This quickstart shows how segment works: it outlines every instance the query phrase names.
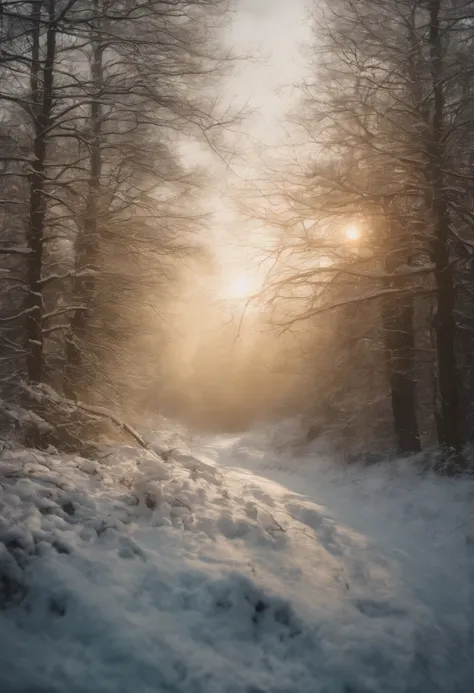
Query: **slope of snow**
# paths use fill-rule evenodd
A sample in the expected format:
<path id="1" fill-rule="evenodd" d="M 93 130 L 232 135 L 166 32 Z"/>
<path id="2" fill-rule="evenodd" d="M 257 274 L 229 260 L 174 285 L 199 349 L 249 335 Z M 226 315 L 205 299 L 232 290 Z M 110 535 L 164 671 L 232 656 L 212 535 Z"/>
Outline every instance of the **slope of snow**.
<path id="1" fill-rule="evenodd" d="M 4 451 L 0 460 L 0 689 L 17 693 L 28 691 L 122 693 L 130 692 L 231 693 L 469 693 L 474 687 L 472 615 L 474 481 L 440 479 L 404 464 L 344 468 L 334 463 L 323 449 L 294 453 L 269 443 L 268 436 L 194 438 L 170 430 L 155 437 L 154 453 L 127 446 L 109 446 L 97 463 L 77 457 L 26 451 Z"/>

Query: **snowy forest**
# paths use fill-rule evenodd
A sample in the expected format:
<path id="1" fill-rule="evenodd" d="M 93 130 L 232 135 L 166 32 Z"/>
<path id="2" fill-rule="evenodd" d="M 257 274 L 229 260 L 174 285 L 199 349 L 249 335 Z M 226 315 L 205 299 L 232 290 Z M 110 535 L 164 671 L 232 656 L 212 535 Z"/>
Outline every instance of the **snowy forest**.
<path id="1" fill-rule="evenodd" d="M 192 331 L 176 305 L 185 282 L 207 308 L 200 278 L 215 276 L 215 260 L 205 234 L 213 218 L 204 201 L 213 184 L 213 173 L 186 149 L 207 147 L 225 160 L 236 141 L 227 131 L 245 127 L 245 113 L 216 98 L 216 91 L 242 57 L 232 55 L 218 39 L 232 10 L 219 0 L 185 2 L 6 2 L 2 3 L 1 256 L 2 427 L 19 428 L 38 444 L 49 438 L 70 446 L 88 425 L 72 402 L 108 407 L 121 417 L 132 411 L 176 413 L 198 407 L 226 408 L 225 424 L 302 414 L 313 432 L 326 432 L 348 449 L 408 454 L 439 445 L 453 470 L 468 464 L 462 453 L 471 442 L 474 411 L 474 315 L 472 311 L 472 254 L 474 249 L 471 163 L 474 65 L 472 61 L 473 11 L 469 2 L 394 0 L 318 3 L 312 14 L 313 37 L 302 50 L 307 69 L 286 116 L 286 132 L 278 147 L 263 153 L 259 172 L 234 190 L 232 202 L 244 225 L 253 220 L 246 242 L 251 248 L 253 228 L 266 229 L 265 248 L 255 255 L 268 266 L 265 277 L 240 297 L 243 318 L 258 303 L 258 323 L 243 356 L 237 329 L 216 318 L 215 329 L 193 356 L 190 379 L 177 374 L 175 331 Z M 62 409 L 59 436 L 49 431 Z M 207 382 L 217 377 L 221 384 L 217 396 Z M 227 346 L 228 356 L 220 362 L 214 352 Z M 47 436 L 36 429 L 44 418 Z M 191 405 L 189 390 L 200 390 Z"/>
<path id="2" fill-rule="evenodd" d="M 211 147 L 215 131 L 224 117 L 209 86 L 211 78 L 221 71 L 228 56 L 215 45 L 215 33 L 224 4 L 213 0 L 190 2 L 48 2 L 9 2 L 1 4 L 2 200 L 2 318 L 2 393 L 5 415 L 15 416 L 17 404 L 29 411 L 28 398 L 56 400 L 55 416 L 61 408 L 58 398 L 121 406 L 125 400 L 136 402 L 159 369 L 164 330 L 160 326 L 160 316 L 179 276 L 179 263 L 198 251 L 197 231 L 203 223 L 198 199 L 203 172 L 183 163 L 180 150 L 187 138 L 204 138 Z M 38 435 L 32 416 L 27 416 L 29 435 Z"/>
<path id="3" fill-rule="evenodd" d="M 474 689 L 474 135 L 474 0 L 0 0 L 0 693 L 383 693 L 471 693 Z"/>

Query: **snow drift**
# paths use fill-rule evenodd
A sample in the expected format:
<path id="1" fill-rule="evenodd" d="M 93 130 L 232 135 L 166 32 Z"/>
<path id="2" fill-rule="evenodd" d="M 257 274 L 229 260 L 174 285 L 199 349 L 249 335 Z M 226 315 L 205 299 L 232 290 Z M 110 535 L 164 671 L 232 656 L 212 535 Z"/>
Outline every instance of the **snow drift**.
<path id="1" fill-rule="evenodd" d="M 0 666 L 2 691 L 100 692 L 263 693 L 469 693 L 474 680 L 469 652 L 472 645 L 472 500 L 474 485 L 471 480 L 449 480 L 418 474 L 403 464 L 343 469 L 330 462 L 323 452 L 300 453 L 297 459 L 268 445 L 262 437 L 187 438 L 181 433 L 158 434 L 152 451 L 125 446 L 107 446 L 97 461 L 37 451 L 4 450 L 0 463 Z"/>

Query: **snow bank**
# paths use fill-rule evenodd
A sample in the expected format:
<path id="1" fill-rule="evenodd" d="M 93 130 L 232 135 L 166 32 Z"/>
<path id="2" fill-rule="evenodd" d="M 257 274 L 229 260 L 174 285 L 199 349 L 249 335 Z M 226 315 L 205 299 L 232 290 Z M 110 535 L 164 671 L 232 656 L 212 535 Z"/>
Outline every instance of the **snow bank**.
<path id="1" fill-rule="evenodd" d="M 387 513 L 381 503 L 370 504 L 377 518 L 377 532 L 366 531 L 356 511 L 359 496 L 364 497 L 363 482 L 330 475 L 323 461 L 319 479 L 308 477 L 309 459 L 292 460 L 294 474 L 281 470 L 285 458 L 247 438 L 184 439 L 182 432 L 170 430 L 156 437 L 152 452 L 126 446 L 108 446 L 96 462 L 75 457 L 26 451 L 5 451 L 0 459 L 0 689 L 19 693 L 27 691 L 123 693 L 128 691 L 202 693 L 469 693 L 471 680 L 468 579 L 442 570 L 450 524 L 441 532 L 445 517 L 421 516 L 412 540 L 425 540 L 417 548 L 431 557 L 428 567 L 433 573 L 427 596 L 422 589 L 426 577 L 411 554 L 400 560 L 396 529 L 387 529 L 386 542 L 379 541 L 383 524 L 398 523 L 393 508 L 398 491 L 370 482 L 365 500 L 374 492 L 387 500 Z M 469 483 L 446 486 L 433 480 L 425 494 L 444 506 L 457 496 L 460 506 L 458 520 L 467 509 Z M 458 556 L 463 528 L 452 538 L 451 566 L 458 570 L 465 557 L 465 572 L 472 564 L 466 552 Z M 433 590 L 437 575 L 446 580 L 436 594 L 458 591 L 453 599 L 436 602 Z M 424 532 L 430 524 L 436 537 L 431 544 Z M 411 536 L 410 515 L 405 508 L 406 534 Z M 347 501 L 346 518 L 338 514 Z"/>

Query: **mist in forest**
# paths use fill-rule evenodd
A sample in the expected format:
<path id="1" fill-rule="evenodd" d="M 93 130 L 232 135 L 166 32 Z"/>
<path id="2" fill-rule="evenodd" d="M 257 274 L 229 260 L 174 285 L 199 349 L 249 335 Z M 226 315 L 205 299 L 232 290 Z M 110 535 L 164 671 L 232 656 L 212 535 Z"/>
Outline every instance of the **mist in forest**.
<path id="1" fill-rule="evenodd" d="M 169 3 L 128 0 L 46 0 L 34 3 L 12 2 L 0 17 L 2 46 L 0 83 L 1 345 L 0 378 L 6 427 L 19 407 L 33 407 L 42 421 L 50 407 L 74 419 L 81 405 L 105 407 L 137 425 L 160 412 L 204 429 L 237 430 L 267 419 L 298 415 L 346 449 L 409 454 L 437 445 L 455 466 L 464 465 L 463 449 L 471 443 L 474 411 L 474 317 L 472 311 L 472 222 L 473 16 L 465 4 L 452 0 L 393 0 L 317 2 L 193 0 Z"/>
<path id="2" fill-rule="evenodd" d="M 169 326 L 170 338 L 160 360 L 163 376 L 157 391 L 157 399 L 163 412 L 196 427 L 212 430 L 240 431 L 261 421 L 278 418 L 290 414 L 297 392 L 301 395 L 301 374 L 295 372 L 299 344 L 295 336 L 278 333 L 266 316 L 261 297 L 247 295 L 246 276 L 238 277 L 222 288 L 219 277 L 205 277 L 191 274 L 181 285 L 182 296 L 177 300 Z"/>

